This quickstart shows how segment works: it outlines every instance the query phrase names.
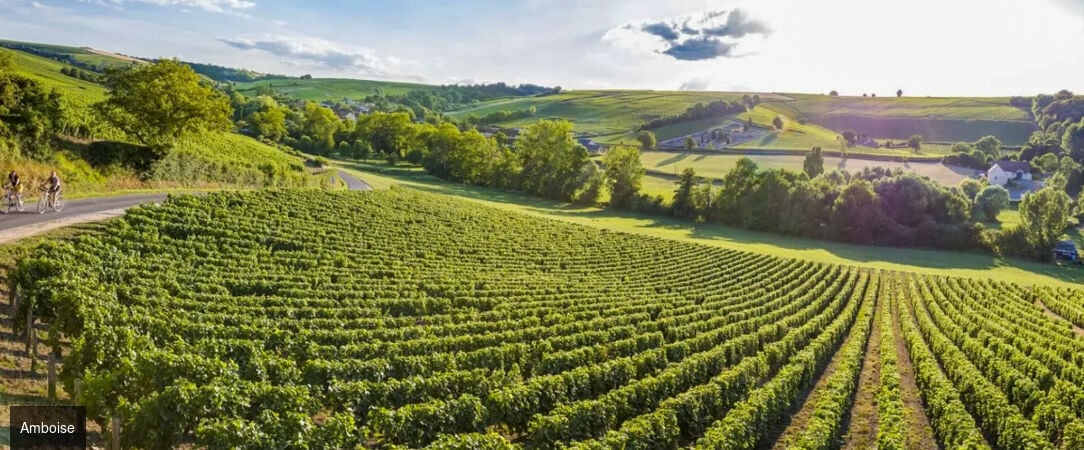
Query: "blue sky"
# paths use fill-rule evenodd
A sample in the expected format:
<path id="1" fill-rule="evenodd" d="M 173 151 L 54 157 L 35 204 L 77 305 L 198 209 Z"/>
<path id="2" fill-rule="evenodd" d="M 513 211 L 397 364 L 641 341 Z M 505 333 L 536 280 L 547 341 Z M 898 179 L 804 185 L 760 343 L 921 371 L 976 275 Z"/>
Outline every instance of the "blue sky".
<path id="1" fill-rule="evenodd" d="M 431 83 L 493 82 L 530 83 L 577 88 L 631 88 L 807 92 L 876 93 L 889 96 L 899 87 L 911 95 L 1029 95 L 1066 88 L 1084 92 L 1084 0 L 821 0 L 751 0 L 599 1 L 595 0 L 435 1 L 137 0 L 0 0 L 0 38 L 92 47 L 142 57 L 173 57 L 281 74 L 420 81 Z"/>

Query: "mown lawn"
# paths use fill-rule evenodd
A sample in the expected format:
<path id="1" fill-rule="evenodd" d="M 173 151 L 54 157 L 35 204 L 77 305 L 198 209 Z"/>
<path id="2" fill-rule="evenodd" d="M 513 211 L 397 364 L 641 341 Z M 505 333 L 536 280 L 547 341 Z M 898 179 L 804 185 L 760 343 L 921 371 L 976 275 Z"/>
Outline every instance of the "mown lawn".
<path id="1" fill-rule="evenodd" d="M 780 256 L 884 270 L 896 270 L 927 274 L 964 276 L 974 278 L 990 278 L 1027 284 L 1042 284 L 1074 286 L 1084 282 L 1084 269 L 1044 264 L 1014 259 L 1003 259 L 991 255 L 947 251 L 860 246 L 824 241 L 794 238 L 709 224 L 699 224 L 668 218 L 571 205 L 511 192 L 447 182 L 428 175 L 419 168 L 362 162 L 336 161 L 335 165 L 355 175 L 377 188 L 400 186 L 464 198 L 503 209 L 622 232 L 636 233 L 709 245 Z"/>

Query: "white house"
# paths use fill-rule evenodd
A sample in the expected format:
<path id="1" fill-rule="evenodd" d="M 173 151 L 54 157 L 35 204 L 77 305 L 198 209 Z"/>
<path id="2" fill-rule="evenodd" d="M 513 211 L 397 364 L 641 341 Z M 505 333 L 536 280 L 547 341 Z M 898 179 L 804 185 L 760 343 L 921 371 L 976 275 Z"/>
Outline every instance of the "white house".
<path id="1" fill-rule="evenodd" d="M 1010 181 L 1017 180 L 1031 181 L 1032 179 L 1030 163 L 1021 161 L 1006 161 L 1002 160 L 995 163 L 987 172 L 987 178 L 989 183 L 997 185 L 1004 186 Z"/>

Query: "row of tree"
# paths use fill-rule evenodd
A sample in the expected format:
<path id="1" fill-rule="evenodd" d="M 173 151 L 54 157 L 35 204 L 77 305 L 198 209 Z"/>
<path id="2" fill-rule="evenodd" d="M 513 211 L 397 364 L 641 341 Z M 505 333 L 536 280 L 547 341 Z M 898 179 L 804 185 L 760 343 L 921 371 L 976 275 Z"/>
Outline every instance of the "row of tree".
<path id="1" fill-rule="evenodd" d="M 698 103 L 688 108 L 680 114 L 660 117 L 651 120 L 641 125 L 639 130 L 649 130 L 684 121 L 701 119 L 711 117 L 719 117 L 736 114 L 743 112 L 759 103 L 759 95 L 755 103 L 751 98 L 748 102 L 732 102 L 725 100 L 719 100 L 711 102 L 706 105 L 702 103 Z"/>

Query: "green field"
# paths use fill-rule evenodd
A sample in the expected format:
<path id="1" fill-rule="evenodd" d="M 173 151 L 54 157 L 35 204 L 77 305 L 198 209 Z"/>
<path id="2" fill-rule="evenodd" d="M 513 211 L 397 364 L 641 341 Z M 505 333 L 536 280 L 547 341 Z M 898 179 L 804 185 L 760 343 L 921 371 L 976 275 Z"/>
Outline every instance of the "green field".
<path id="1" fill-rule="evenodd" d="M 866 268 L 959 276 L 985 279 L 990 278 L 1026 284 L 1044 284 L 1076 286 L 1084 282 L 1084 270 L 1073 267 L 1063 267 L 971 253 L 916 249 L 861 246 L 817 240 L 800 239 L 709 224 L 699 224 L 655 216 L 646 216 L 620 211 L 583 207 L 545 200 L 519 193 L 470 186 L 444 181 L 426 174 L 419 168 L 400 166 L 391 167 L 380 163 L 340 162 L 336 163 L 376 188 L 403 186 L 463 198 L 504 209 L 621 232 L 633 233 L 771 255 Z M 661 195 L 670 185 L 665 180 L 652 183 Z"/>
<path id="2" fill-rule="evenodd" d="M 17 73 L 40 82 L 47 88 L 56 89 L 62 94 L 77 104 L 86 105 L 105 99 L 105 90 L 103 86 L 64 75 L 59 71 L 63 68 L 71 68 L 72 66 L 53 60 L 23 52 L 0 48 L 0 52 L 6 52 L 13 55 L 13 60 Z"/>
<path id="3" fill-rule="evenodd" d="M 588 91 L 577 91 L 545 96 L 498 100 L 484 103 L 475 107 L 455 111 L 449 114 L 456 118 L 471 115 L 481 116 L 503 110 L 512 111 L 535 107 L 537 112 L 534 117 L 505 122 L 502 126 L 518 127 L 543 119 L 566 119 L 572 121 L 576 131 L 600 137 L 600 142 L 625 134 L 636 129 L 644 122 L 659 117 L 679 114 L 698 102 L 707 103 L 717 100 L 740 100 L 742 94 L 703 92 L 629 91 L 610 90 Z"/>
<path id="4" fill-rule="evenodd" d="M 367 80 L 319 78 L 305 80 L 294 78 L 288 79 L 277 79 L 236 83 L 236 87 L 238 91 L 247 95 L 253 95 L 256 89 L 261 86 L 271 86 L 276 93 L 287 95 L 304 100 L 320 101 L 329 100 L 341 100 L 345 98 L 360 99 L 373 94 L 379 90 L 388 95 L 401 95 L 413 90 L 437 88 L 436 86 L 423 84 Z"/>
<path id="5" fill-rule="evenodd" d="M 114 54 L 89 48 L 64 46 L 59 45 L 13 41 L 5 40 L 0 39 L 0 46 L 18 45 L 70 57 L 82 63 L 98 67 L 125 67 L 131 65 L 132 63 L 142 61 L 121 55 Z"/>
<path id="6" fill-rule="evenodd" d="M 641 151 L 641 160 L 645 168 L 649 171 L 666 175 L 679 175 L 685 168 L 692 167 L 701 177 L 721 179 L 735 164 L 740 158 L 749 158 L 763 168 L 787 169 L 799 172 L 803 170 L 804 155 L 754 155 L 696 153 L 653 151 Z M 844 159 L 827 155 L 824 165 L 826 170 L 836 169 L 851 172 L 861 171 L 866 168 L 884 167 L 891 169 L 899 169 L 928 177 L 945 185 L 954 186 L 964 179 L 974 176 L 974 170 L 950 167 L 937 162 L 924 162 L 916 161 L 908 162 L 878 161 L 852 158 Z"/>

